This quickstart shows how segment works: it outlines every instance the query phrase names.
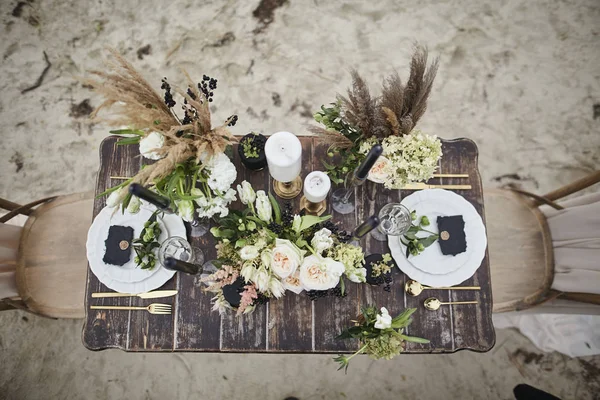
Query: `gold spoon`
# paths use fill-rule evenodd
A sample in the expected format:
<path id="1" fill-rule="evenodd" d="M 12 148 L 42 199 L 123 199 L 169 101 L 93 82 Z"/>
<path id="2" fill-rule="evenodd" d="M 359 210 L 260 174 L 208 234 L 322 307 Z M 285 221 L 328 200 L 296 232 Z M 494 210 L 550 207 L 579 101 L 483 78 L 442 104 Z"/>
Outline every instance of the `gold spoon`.
<path id="1" fill-rule="evenodd" d="M 469 301 L 447 302 L 442 302 L 436 298 L 431 297 L 425 300 L 424 304 L 425 308 L 429 310 L 434 311 L 439 309 L 441 305 L 450 305 L 471 304 L 478 304 L 478 301 Z"/>
<path id="2" fill-rule="evenodd" d="M 405 285 L 405 289 L 406 293 L 412 296 L 418 296 L 424 290 L 429 289 L 438 290 L 436 289 L 463 290 L 481 290 L 480 286 L 468 286 L 446 287 L 432 287 L 424 286 L 418 282 L 414 280 L 408 280 Z"/>

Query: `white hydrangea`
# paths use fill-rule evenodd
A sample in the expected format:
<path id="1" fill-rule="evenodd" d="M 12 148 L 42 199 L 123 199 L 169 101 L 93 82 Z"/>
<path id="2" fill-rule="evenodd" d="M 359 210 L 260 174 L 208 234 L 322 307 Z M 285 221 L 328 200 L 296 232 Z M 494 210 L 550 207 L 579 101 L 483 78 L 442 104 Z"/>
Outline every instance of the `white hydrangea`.
<path id="1" fill-rule="evenodd" d="M 411 134 L 400 137 L 398 136 L 391 136 L 384 139 L 382 143 L 383 149 L 383 154 L 389 162 L 377 175 L 378 179 L 374 179 L 374 181 L 383 183 L 386 188 L 391 189 L 400 189 L 408 183 L 424 181 L 431 178 L 442 155 L 441 142 L 435 135 L 427 135 L 418 130 L 413 130 Z M 359 152 L 366 155 L 374 143 L 372 140 L 367 140 L 360 145 Z"/>
<path id="2" fill-rule="evenodd" d="M 216 155 L 209 160 L 207 167 L 210 171 L 207 183 L 211 190 L 221 193 L 224 193 L 228 191 L 238 175 L 234 165 L 224 153 L 221 153 Z"/>

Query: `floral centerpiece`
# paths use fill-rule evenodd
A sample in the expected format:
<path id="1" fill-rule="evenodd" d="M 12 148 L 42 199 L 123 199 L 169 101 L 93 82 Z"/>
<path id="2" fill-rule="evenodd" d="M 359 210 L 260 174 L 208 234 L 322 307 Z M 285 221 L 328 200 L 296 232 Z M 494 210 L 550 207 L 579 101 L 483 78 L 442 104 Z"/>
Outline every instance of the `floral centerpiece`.
<path id="1" fill-rule="evenodd" d="M 437 137 L 428 135 L 414 128 L 425 111 L 438 66 L 437 58 L 427 69 L 427 50 L 417 46 L 411 62 L 410 76 L 405 86 L 397 73 L 392 75 L 383 83 L 381 97 L 372 97 L 364 80 L 356 71 L 352 71 L 353 85 L 348 91 L 348 97 L 339 96 L 336 102 L 328 106 L 322 106 L 320 111 L 314 114 L 315 121 L 324 125 L 311 127 L 312 131 L 331 144 L 328 154 L 333 158 L 337 152 L 342 156 L 338 163 L 324 163 L 327 172 L 334 183 L 342 183 L 347 175 L 359 165 L 374 144 L 379 143 L 383 148 L 383 154 L 370 171 L 368 179 L 383 184 L 390 189 L 398 189 L 411 182 L 423 181 L 431 178 L 442 155 L 441 143 Z"/>
<path id="2" fill-rule="evenodd" d="M 217 252 L 220 269 L 203 280 L 209 284 L 206 290 L 215 294 L 213 298 L 214 309 L 222 313 L 236 306 L 238 315 L 252 312 L 258 304 L 272 298 L 280 298 L 288 291 L 298 294 L 306 290 L 313 299 L 332 291 L 341 296 L 345 295 L 344 277 L 355 283 L 365 282 L 364 254 L 361 248 L 347 243 L 350 236 L 328 221 L 332 216 L 292 215 L 290 206 L 282 210 L 272 195 L 268 196 L 263 190 L 255 191 L 248 182 L 244 181 L 237 188 L 240 200 L 247 207 L 242 211 L 231 211 L 227 217 L 218 219 L 219 225 L 212 228 L 211 233 L 218 239 Z M 239 282 L 239 306 L 236 298 L 235 305 L 226 299 L 224 288 Z"/>
<path id="3" fill-rule="evenodd" d="M 127 127 L 110 132 L 123 137 L 116 144 L 121 145 L 139 145 L 140 154 L 151 161 L 134 176 L 100 194 L 110 194 L 106 204 L 113 207 L 118 205 L 133 212 L 139 208 L 140 201 L 128 193 L 127 187 L 132 183 L 144 185 L 170 199 L 170 205 L 185 221 L 192 221 L 196 212 L 199 217 L 225 216 L 229 213 L 228 205 L 235 200 L 235 191 L 231 187 L 237 176 L 236 169 L 224 152 L 234 139 L 228 127 L 235 125 L 238 119 L 236 115 L 229 116 L 223 123 L 213 127 L 209 105 L 213 100 L 218 81 L 205 75 L 200 83 L 195 84 L 186 72 L 187 86 L 185 90 L 172 86 L 164 77 L 161 87 L 163 95 L 159 95 L 134 67 L 115 50 L 110 49 L 113 59 L 108 72 L 90 71 L 100 79 L 85 79 L 85 83 L 104 96 L 105 100 L 92 114 L 92 118 L 99 119 L 98 113 L 102 108 L 111 107 L 115 112 L 112 119 L 101 119 L 115 126 Z M 174 109 L 177 104 L 174 95 L 180 95 L 182 115 L 177 115 Z"/>

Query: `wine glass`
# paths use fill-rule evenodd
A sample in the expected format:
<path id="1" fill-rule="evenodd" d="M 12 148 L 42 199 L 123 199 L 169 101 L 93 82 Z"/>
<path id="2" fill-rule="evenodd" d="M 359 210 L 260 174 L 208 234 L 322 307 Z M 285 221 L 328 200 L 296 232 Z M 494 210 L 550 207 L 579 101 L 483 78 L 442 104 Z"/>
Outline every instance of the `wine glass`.
<path id="1" fill-rule="evenodd" d="M 410 228 L 412 224 L 411 211 L 406 207 L 399 203 L 390 203 L 381 208 L 378 215 L 379 216 L 380 224 L 371 233 L 376 240 L 383 241 L 387 240 L 387 236 L 399 236 L 405 234 Z"/>

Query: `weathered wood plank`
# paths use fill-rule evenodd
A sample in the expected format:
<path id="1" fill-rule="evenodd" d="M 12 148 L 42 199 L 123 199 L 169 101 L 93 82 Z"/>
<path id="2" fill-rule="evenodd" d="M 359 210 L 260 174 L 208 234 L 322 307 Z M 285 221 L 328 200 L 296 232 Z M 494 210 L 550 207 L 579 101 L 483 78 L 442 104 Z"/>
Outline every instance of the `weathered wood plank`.
<path id="1" fill-rule="evenodd" d="M 86 320 L 83 331 L 83 342 L 86 347 L 93 350 L 108 348 L 116 348 L 127 349 L 129 344 L 128 337 L 128 326 L 130 311 L 123 311 L 89 310 L 89 305 L 112 305 L 131 306 L 131 298 L 114 298 L 92 299 L 90 293 L 111 291 L 97 279 L 88 267 L 88 274 L 86 294 Z M 96 187 L 96 193 L 101 193 L 115 183 L 110 179 L 110 175 L 129 176 L 139 170 L 139 164 L 135 164 L 130 161 L 138 152 L 136 146 L 129 146 L 115 147 L 116 138 L 106 138 L 102 143 L 100 149 L 100 167 Z M 94 218 L 106 204 L 106 197 L 94 199 Z"/>
<path id="2" fill-rule="evenodd" d="M 248 351 L 255 352 L 267 350 L 267 340 L 266 323 L 268 306 L 258 306 L 253 313 L 236 317 L 235 313 L 231 312 L 221 317 L 221 335 L 222 339 L 221 348 L 222 351 Z M 237 149 L 237 145 L 233 145 L 233 161 L 239 173 L 234 186 L 246 179 L 257 190 L 264 190 L 268 193 L 268 171 L 265 169 L 261 171 L 252 171 L 244 167 L 241 162 Z M 233 206 L 240 210 L 242 206 L 238 201 Z"/>
<path id="3" fill-rule="evenodd" d="M 491 284 L 487 249 L 485 256 L 480 267 L 475 275 L 461 284 L 465 286 L 481 286 L 482 290 L 478 291 L 450 291 L 449 298 L 454 301 L 478 300 L 480 304 L 455 306 L 453 310 L 454 314 L 453 325 L 454 344 L 456 349 L 466 348 L 477 351 L 487 351 L 495 344 L 495 333 L 491 319 L 492 300 L 491 295 Z M 443 151 L 449 161 L 449 165 L 445 164 L 445 172 L 462 171 L 468 171 L 470 176 L 468 180 L 472 186 L 472 190 L 461 192 L 462 196 L 474 206 L 485 222 L 485 216 L 483 203 L 481 179 L 478 170 L 478 151 L 476 145 L 471 141 L 465 140 L 445 142 L 443 146 Z M 444 178 L 444 184 L 460 184 L 463 180 L 456 178 Z"/>

